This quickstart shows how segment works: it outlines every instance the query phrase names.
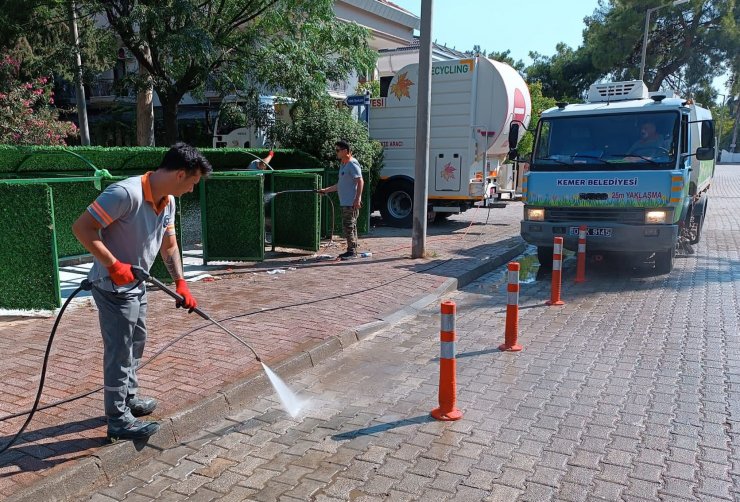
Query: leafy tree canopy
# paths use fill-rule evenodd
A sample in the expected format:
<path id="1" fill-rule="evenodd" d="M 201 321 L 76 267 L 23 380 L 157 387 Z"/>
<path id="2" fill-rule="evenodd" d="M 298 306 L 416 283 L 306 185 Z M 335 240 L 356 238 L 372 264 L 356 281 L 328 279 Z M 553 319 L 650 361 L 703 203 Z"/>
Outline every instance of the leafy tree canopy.
<path id="1" fill-rule="evenodd" d="M 262 91 L 277 90 L 298 100 L 310 100 L 326 94 L 326 82 L 344 80 L 353 69 L 361 71 L 374 65 L 376 55 L 367 45 L 368 32 L 356 24 L 338 21 L 334 15 L 331 0 L 95 0 L 90 8 L 103 10 L 112 28 L 125 45 L 152 76 L 154 87 L 163 105 L 167 141 L 173 141 L 177 136 L 176 121 L 177 105 L 186 93 L 203 94 L 207 82 L 224 93 L 238 92 L 255 100 Z"/>

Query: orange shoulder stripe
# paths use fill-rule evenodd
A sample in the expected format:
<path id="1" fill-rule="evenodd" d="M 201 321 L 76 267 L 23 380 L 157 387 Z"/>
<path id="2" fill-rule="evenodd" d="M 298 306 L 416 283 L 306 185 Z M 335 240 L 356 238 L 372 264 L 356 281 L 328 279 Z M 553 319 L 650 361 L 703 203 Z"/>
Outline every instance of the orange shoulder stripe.
<path id="1" fill-rule="evenodd" d="M 114 221 L 96 200 L 92 202 L 91 206 L 97 215 L 109 226 Z"/>

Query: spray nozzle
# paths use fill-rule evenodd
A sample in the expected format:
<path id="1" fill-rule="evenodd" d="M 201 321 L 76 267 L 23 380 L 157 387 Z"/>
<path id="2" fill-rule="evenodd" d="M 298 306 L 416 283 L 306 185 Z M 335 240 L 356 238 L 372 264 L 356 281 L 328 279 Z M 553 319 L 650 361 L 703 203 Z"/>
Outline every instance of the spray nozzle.
<path id="1" fill-rule="evenodd" d="M 132 271 L 135 278 L 140 281 L 145 281 L 149 279 L 150 278 L 150 274 L 142 268 L 138 266 L 132 266 Z"/>

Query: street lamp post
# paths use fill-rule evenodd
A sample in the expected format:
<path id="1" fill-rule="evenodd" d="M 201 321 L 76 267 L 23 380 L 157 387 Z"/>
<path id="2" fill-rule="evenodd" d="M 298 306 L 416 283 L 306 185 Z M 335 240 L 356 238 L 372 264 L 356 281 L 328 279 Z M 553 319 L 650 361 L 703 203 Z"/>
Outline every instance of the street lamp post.
<path id="1" fill-rule="evenodd" d="M 675 0 L 670 4 L 665 4 L 647 10 L 646 14 L 643 39 L 639 80 L 644 82 L 645 65 L 648 40 L 650 16 L 654 12 L 664 7 L 671 6 L 677 6 L 688 2 L 691 0 Z"/>
<path id="2" fill-rule="evenodd" d="M 724 109 L 727 97 L 725 94 L 718 93 L 718 95 L 723 97 L 722 104 L 719 111 L 719 122 L 717 142 L 717 147 L 718 151 L 721 151 L 721 144 L 722 130 L 724 115 Z"/>

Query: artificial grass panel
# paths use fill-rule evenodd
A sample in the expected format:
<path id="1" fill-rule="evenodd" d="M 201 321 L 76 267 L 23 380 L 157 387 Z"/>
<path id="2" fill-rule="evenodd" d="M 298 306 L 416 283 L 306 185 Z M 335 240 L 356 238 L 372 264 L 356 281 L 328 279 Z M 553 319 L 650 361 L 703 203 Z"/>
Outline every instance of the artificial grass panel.
<path id="1" fill-rule="evenodd" d="M 3 237 L 3 244 L 0 250 L 0 308 L 11 309 L 55 309 L 61 305 L 60 287 L 54 226 L 53 199 L 50 187 L 45 184 L 34 184 L 14 185 L 0 183 L 0 233 Z"/>
<path id="2" fill-rule="evenodd" d="M 369 184 L 370 172 L 363 169 L 362 174 L 364 182 L 364 187 L 362 197 L 362 206 L 359 213 L 357 224 L 358 234 L 363 235 L 368 234 L 370 226 L 371 203 L 370 182 Z M 322 202 L 322 238 L 330 238 L 332 231 L 332 204 L 327 200 Z M 337 192 L 326 195 L 333 201 L 334 213 L 334 217 L 333 234 L 341 234 L 342 230 L 342 215 Z M 324 173 L 323 183 L 324 187 L 330 186 L 336 184 L 338 180 L 338 170 L 334 169 L 326 169 Z"/>
<path id="3" fill-rule="evenodd" d="M 75 172 L 90 175 L 94 173 L 90 163 L 98 169 L 106 169 L 110 172 L 141 174 L 146 171 L 156 169 L 168 149 L 156 147 L 46 147 L 42 146 L 22 147 L 7 145 L 0 145 L 0 176 L 27 176 L 34 173 L 66 173 Z M 262 149 L 223 148 L 219 149 L 208 148 L 200 150 L 217 171 L 222 170 L 245 169 L 257 157 L 264 158 L 270 150 Z M 270 163 L 274 169 L 296 169 L 323 168 L 321 162 L 313 156 L 299 150 L 285 149 L 276 151 L 276 155 Z"/>
<path id="4" fill-rule="evenodd" d="M 317 190 L 321 185 L 321 176 L 310 173 L 301 174 L 285 173 L 273 173 L 273 191 L 278 194 L 272 201 L 272 242 L 274 246 L 302 249 L 317 252 L 320 246 L 320 206 L 319 195 L 315 193 L 278 193 L 290 190 Z"/>
<path id="5" fill-rule="evenodd" d="M 221 173 L 213 175 L 200 183 L 201 197 L 201 211 L 203 254 L 204 263 L 217 260 L 234 261 L 260 261 L 264 259 L 264 177 L 256 173 Z"/>
<path id="6" fill-rule="evenodd" d="M 86 249 L 81 245 L 72 232 L 72 225 L 83 211 L 99 196 L 100 192 L 91 181 L 83 182 L 60 182 L 48 183 L 52 190 L 54 205 L 54 214 L 56 234 L 57 251 L 60 258 L 74 256 L 88 253 Z"/>

